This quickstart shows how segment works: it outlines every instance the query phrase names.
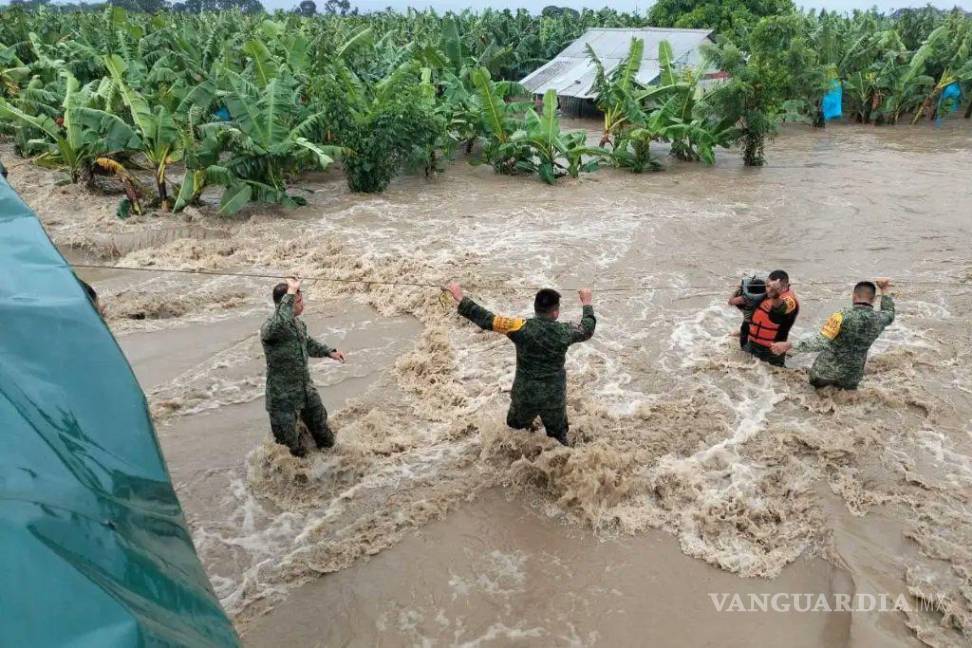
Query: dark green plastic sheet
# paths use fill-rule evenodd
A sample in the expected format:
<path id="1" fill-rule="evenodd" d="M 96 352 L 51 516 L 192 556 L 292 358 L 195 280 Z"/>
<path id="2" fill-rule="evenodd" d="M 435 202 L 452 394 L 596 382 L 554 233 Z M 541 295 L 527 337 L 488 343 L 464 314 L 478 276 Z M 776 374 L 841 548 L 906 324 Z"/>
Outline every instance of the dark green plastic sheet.
<path id="1" fill-rule="evenodd" d="M 158 444 L 144 396 L 122 351 L 34 214 L 4 180 L 0 178 L 0 647 L 238 646 L 240 642 L 212 590 L 195 550 Z"/>

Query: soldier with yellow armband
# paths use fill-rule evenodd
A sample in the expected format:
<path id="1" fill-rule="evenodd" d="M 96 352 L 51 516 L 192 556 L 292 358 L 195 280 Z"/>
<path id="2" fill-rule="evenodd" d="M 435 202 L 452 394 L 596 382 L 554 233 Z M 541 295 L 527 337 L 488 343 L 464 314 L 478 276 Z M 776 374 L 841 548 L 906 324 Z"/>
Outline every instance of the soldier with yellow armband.
<path id="1" fill-rule="evenodd" d="M 820 352 L 810 370 L 810 382 L 815 387 L 833 386 L 843 389 L 856 389 L 863 375 L 868 352 L 871 346 L 885 328 L 893 322 L 895 315 L 895 306 L 892 296 L 888 292 L 892 282 L 886 278 L 878 278 L 875 282 L 861 281 L 854 287 L 852 307 L 833 313 L 819 333 L 796 343 L 780 342 L 771 345 L 772 352 L 781 355 L 787 352 Z M 875 311 L 873 305 L 878 288 L 881 292 L 880 310 Z"/>
<path id="2" fill-rule="evenodd" d="M 463 295 L 461 285 L 452 282 L 445 288 L 458 303 L 458 312 L 482 329 L 504 334 L 514 343 L 516 350 L 516 373 L 511 393 L 511 404 L 507 417 L 507 424 L 516 429 L 528 429 L 539 416 L 548 435 L 567 446 L 568 423 L 566 409 L 566 380 L 565 361 L 568 348 L 575 343 L 585 341 L 592 337 L 596 324 L 592 303 L 592 293 L 590 289 L 579 290 L 583 313 L 580 324 L 558 323 L 560 300 L 560 293 L 550 289 L 539 290 L 534 301 L 535 317 L 526 319 L 497 316 Z"/>

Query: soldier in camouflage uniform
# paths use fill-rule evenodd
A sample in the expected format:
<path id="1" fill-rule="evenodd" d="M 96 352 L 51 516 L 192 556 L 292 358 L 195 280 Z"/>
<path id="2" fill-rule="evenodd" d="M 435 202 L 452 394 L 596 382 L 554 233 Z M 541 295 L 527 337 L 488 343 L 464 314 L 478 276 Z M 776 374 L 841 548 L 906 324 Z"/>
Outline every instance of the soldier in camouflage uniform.
<path id="1" fill-rule="evenodd" d="M 454 282 L 446 288 L 458 303 L 458 313 L 483 329 L 504 334 L 514 343 L 516 350 L 516 373 L 511 393 L 511 402 L 506 424 L 516 429 L 527 429 L 539 416 L 547 434 L 566 446 L 569 427 L 566 410 L 566 379 L 565 362 L 567 350 L 572 344 L 590 339 L 594 333 L 596 322 L 592 305 L 592 293 L 589 288 L 579 291 L 583 314 L 580 325 L 557 322 L 559 316 L 560 294 L 550 289 L 541 290 L 536 295 L 534 305 L 536 317 L 526 319 L 497 316 L 463 295 L 460 285 Z"/>
<path id="2" fill-rule="evenodd" d="M 299 279 L 293 278 L 275 286 L 272 297 L 276 305 L 274 314 L 262 325 L 261 338 L 267 362 L 266 406 L 270 419 L 272 432 L 276 442 L 287 446 L 294 456 L 304 456 L 304 451 L 299 442 L 297 419 L 299 415 L 310 432 L 318 448 L 328 448 L 334 445 L 334 435 L 327 423 L 327 412 L 309 374 L 308 357 L 329 357 L 342 363 L 346 360 L 342 353 L 315 340 L 307 334 L 306 324 L 299 318 L 304 306 Z"/>
<path id="3" fill-rule="evenodd" d="M 789 351 L 798 352 L 820 352 L 810 370 L 810 382 L 815 387 L 833 386 L 843 389 L 856 389 L 863 375 L 868 352 L 872 344 L 886 327 L 894 321 L 895 307 L 892 296 L 887 292 L 891 284 L 889 279 L 881 278 L 874 283 L 866 281 L 858 282 L 853 293 L 853 305 L 832 315 L 819 333 L 793 344 L 789 342 L 779 342 L 772 345 L 772 353 L 783 354 Z M 875 311 L 873 305 L 879 287 L 882 292 L 880 310 Z"/>

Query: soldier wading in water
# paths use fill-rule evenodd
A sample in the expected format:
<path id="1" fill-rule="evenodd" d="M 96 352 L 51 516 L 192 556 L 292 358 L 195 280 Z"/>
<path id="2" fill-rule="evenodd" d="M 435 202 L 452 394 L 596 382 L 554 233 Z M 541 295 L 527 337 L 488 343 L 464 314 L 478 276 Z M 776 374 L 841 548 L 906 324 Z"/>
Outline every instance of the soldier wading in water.
<path id="1" fill-rule="evenodd" d="M 875 282 L 861 281 L 854 288 L 851 307 L 832 314 L 820 332 L 795 344 L 788 342 L 778 342 L 771 345 L 772 352 L 781 356 L 787 352 L 820 352 L 809 371 L 810 383 L 815 387 L 833 386 L 843 389 L 856 389 L 863 375 L 868 352 L 872 344 L 895 317 L 894 299 L 887 293 L 892 283 L 888 278 L 878 278 Z M 882 291 L 880 310 L 875 311 L 873 305 L 878 288 Z"/>
<path id="2" fill-rule="evenodd" d="M 550 289 L 539 290 L 534 301 L 535 318 L 525 319 L 497 316 L 463 295 L 461 287 L 458 283 L 450 283 L 446 289 L 458 303 L 458 313 L 483 329 L 504 334 L 514 343 L 516 350 L 516 373 L 511 393 L 511 403 L 506 423 L 514 429 L 527 429 L 539 416 L 548 435 L 567 445 L 568 423 L 566 409 L 566 382 L 565 359 L 568 348 L 574 343 L 586 341 L 592 337 L 596 324 L 592 303 L 592 291 L 586 288 L 579 291 L 583 314 L 580 325 L 559 322 L 560 293 Z"/>
<path id="3" fill-rule="evenodd" d="M 327 412 L 309 374 L 308 358 L 328 357 L 344 364 L 345 358 L 342 353 L 319 342 L 308 335 L 306 325 L 299 317 L 303 311 L 304 303 L 298 278 L 288 278 L 286 282 L 278 284 L 273 288 L 274 314 L 262 325 L 261 338 L 267 364 L 266 405 L 273 435 L 277 443 L 287 446 L 295 457 L 305 456 L 297 428 L 298 415 L 305 424 L 318 448 L 328 448 L 334 445 L 334 435 L 327 423 Z"/>

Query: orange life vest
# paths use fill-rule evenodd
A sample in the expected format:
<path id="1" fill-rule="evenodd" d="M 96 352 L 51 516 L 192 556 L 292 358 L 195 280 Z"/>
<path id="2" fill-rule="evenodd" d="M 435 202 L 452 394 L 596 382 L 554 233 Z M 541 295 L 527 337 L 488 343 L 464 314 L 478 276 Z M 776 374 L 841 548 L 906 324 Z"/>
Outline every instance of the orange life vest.
<path id="1" fill-rule="evenodd" d="M 769 298 L 763 300 L 755 311 L 750 322 L 748 340 L 753 343 L 761 346 L 768 347 L 775 342 L 786 340 L 789 330 L 796 318 L 799 308 L 799 304 L 795 295 L 792 291 L 788 291 L 779 296 L 783 301 L 793 301 L 793 308 L 788 315 L 790 316 L 788 321 L 784 323 L 776 323 L 770 318 L 771 302 Z"/>

